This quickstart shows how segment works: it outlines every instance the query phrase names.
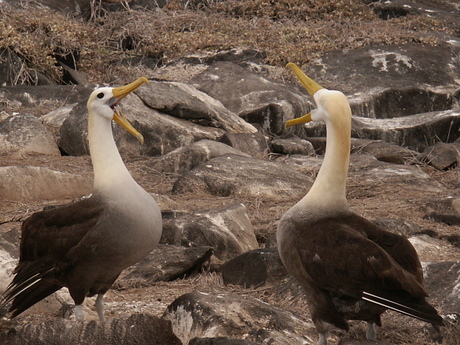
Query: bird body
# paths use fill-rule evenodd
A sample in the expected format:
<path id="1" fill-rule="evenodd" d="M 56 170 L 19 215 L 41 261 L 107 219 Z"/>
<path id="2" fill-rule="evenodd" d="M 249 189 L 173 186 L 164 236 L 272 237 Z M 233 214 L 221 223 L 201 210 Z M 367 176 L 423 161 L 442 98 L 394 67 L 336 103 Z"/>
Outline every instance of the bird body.
<path id="1" fill-rule="evenodd" d="M 108 290 L 123 270 L 144 258 L 158 243 L 161 236 L 162 226 L 161 214 L 155 199 L 135 182 L 124 164 L 116 146 L 112 132 L 112 119 L 120 124 L 141 141 L 142 137 L 129 123 L 117 107 L 119 100 L 148 80 L 141 78 L 135 82 L 123 87 L 115 88 L 101 88 L 93 91 L 88 101 L 88 137 L 91 157 L 94 170 L 94 185 L 93 192 L 90 196 L 69 204 L 37 212 L 24 221 L 21 230 L 20 256 L 13 280 L 4 295 L 2 305 L 12 301 L 10 309 L 13 318 L 48 295 L 66 286 L 76 305 L 75 315 L 78 320 L 82 320 L 84 316 L 81 307 L 85 297 L 97 294 L 96 307 L 100 320 L 105 321 L 103 313 L 103 296 Z"/>
<path id="2" fill-rule="evenodd" d="M 423 286 L 423 273 L 416 251 L 405 237 L 381 229 L 375 224 L 355 214 L 350 210 L 346 197 L 346 180 L 349 166 L 351 127 L 351 111 L 346 97 L 341 92 L 324 89 L 302 73 L 295 64 L 288 64 L 314 98 L 318 108 L 301 118 L 288 121 L 287 126 L 313 121 L 325 121 L 327 133 L 326 151 L 322 165 L 314 183 L 309 192 L 296 204 L 283 215 L 278 226 L 277 241 L 280 257 L 287 270 L 300 284 L 305 292 L 312 319 L 320 335 L 319 345 L 326 345 L 326 332 L 332 328 L 348 329 L 347 319 L 366 320 L 369 324 L 368 339 L 376 339 L 375 325 L 381 325 L 380 316 L 387 308 L 429 322 L 436 326 L 442 325 L 442 319 L 433 307 L 426 302 L 427 293 Z"/>

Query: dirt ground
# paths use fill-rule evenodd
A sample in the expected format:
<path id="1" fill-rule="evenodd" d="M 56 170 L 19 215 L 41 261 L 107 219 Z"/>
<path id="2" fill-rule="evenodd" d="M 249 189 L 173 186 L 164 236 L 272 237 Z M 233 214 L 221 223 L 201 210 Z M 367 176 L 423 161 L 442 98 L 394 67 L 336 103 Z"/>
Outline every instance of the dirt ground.
<path id="1" fill-rule="evenodd" d="M 442 195 L 436 192 L 432 192 L 419 183 L 397 183 L 393 184 L 364 181 L 355 173 L 350 173 L 348 181 L 348 197 L 352 209 L 359 214 L 371 219 L 380 218 L 401 218 L 408 222 L 419 226 L 422 232 L 441 239 L 458 234 L 458 227 L 440 224 L 423 218 L 427 201 L 444 197 L 460 195 L 460 168 L 440 173 L 428 167 L 423 168 L 437 184 L 443 191 Z M 106 313 L 108 317 L 118 317 L 130 315 L 134 312 L 141 312 L 161 316 L 169 304 L 182 294 L 196 290 L 211 293 L 232 293 L 255 297 L 272 304 L 294 311 L 303 317 L 308 318 L 307 305 L 300 295 L 292 296 L 288 295 L 284 286 L 266 286 L 256 289 L 245 289 L 235 286 L 227 286 L 223 284 L 220 274 L 216 272 L 203 272 L 197 275 L 170 282 L 158 282 L 153 287 L 121 290 L 110 290 L 106 296 Z M 217 197 L 207 194 L 172 194 L 172 186 L 178 175 L 160 173 L 154 169 L 155 157 L 125 157 L 125 161 L 134 178 L 149 192 L 164 195 L 176 202 L 181 210 L 192 211 L 206 210 L 237 202 L 243 202 L 248 209 L 253 226 L 261 246 L 265 246 L 265 241 L 276 232 L 277 223 L 282 214 L 296 202 L 296 200 L 286 200 L 282 202 L 240 197 Z M 426 335 L 425 323 L 388 311 L 383 318 L 384 325 L 379 334 L 380 338 L 393 344 L 430 344 Z M 50 169 L 92 177 L 92 169 L 89 157 L 67 157 L 27 156 L 18 158 L 4 157 L 0 158 L 0 166 L 23 165 L 48 167 Z M 41 210 L 44 206 L 69 202 L 71 200 L 54 200 L 46 202 L 25 203 L 15 202 L 1 202 L 0 207 L 0 232 L 20 226 L 20 222 L 32 213 Z M 71 302 L 62 294 L 51 297 L 32 308 L 19 317 L 13 322 L 39 322 L 56 317 L 66 310 L 64 300 Z M 434 246 L 431 250 L 420 253 L 420 259 L 424 262 L 452 261 L 460 259 L 460 248 L 453 246 Z M 365 339 L 365 324 L 361 322 L 352 322 L 351 331 L 347 334 L 349 338 Z M 460 344 L 460 332 L 458 328 L 448 330 L 444 343 L 449 345 Z M 94 300 L 88 299 L 87 304 L 88 308 L 87 313 L 90 319 L 97 319 L 93 306 Z M 346 334 L 341 332 L 331 334 L 330 338 L 332 345 Z"/>

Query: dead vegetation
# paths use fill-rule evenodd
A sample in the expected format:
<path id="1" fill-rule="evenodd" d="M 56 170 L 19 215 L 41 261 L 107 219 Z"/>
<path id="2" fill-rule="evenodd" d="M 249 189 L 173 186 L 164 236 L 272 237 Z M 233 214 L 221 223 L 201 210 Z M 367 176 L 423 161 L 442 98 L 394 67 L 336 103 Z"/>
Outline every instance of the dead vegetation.
<path id="1" fill-rule="evenodd" d="M 9 63 L 9 84 L 39 84 L 40 78 L 53 83 L 62 83 L 62 64 L 86 73 L 90 82 L 105 82 L 122 81 L 147 60 L 151 60 L 158 65 L 165 64 L 185 55 L 239 48 L 257 49 L 266 52 L 266 64 L 283 65 L 289 60 L 305 65 L 326 51 L 338 49 L 353 49 L 371 45 L 416 42 L 435 46 L 438 42 L 431 32 L 449 32 L 453 30 L 446 22 L 423 15 L 410 15 L 389 20 L 382 20 L 374 13 L 371 6 L 357 0 L 290 0 L 272 1 L 268 0 L 226 1 L 197 0 L 189 1 L 171 0 L 164 9 L 138 11 L 125 7 L 122 11 L 109 12 L 93 1 L 90 15 L 86 18 L 65 15 L 36 5 L 32 2 L 23 1 L 14 6 L 3 4 L 0 10 L 0 60 Z"/>

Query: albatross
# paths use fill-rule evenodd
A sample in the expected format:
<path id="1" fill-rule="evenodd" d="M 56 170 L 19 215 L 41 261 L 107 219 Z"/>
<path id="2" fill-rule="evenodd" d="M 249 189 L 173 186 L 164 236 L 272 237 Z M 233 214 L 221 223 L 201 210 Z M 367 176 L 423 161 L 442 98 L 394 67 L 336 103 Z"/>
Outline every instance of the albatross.
<path id="1" fill-rule="evenodd" d="M 14 271 L 14 277 L 4 294 L 1 303 L 3 307 L 12 301 L 9 311 L 12 319 L 62 287 L 66 287 L 75 303 L 75 317 L 77 321 L 85 320 L 82 305 L 84 298 L 96 295 L 96 310 L 100 320 L 105 323 L 103 297 L 123 270 L 139 261 L 149 254 L 159 242 L 162 230 L 162 220 L 159 208 L 153 197 L 135 182 L 122 160 L 112 135 L 112 119 L 143 143 L 143 137 L 129 122 L 119 108 L 119 101 L 144 83 L 148 83 L 147 79 L 143 77 L 127 85 L 115 88 L 109 87 L 98 88 L 92 92 L 87 102 L 88 114 L 88 136 L 90 153 L 94 171 L 94 185 L 92 195 L 75 202 L 35 213 L 22 222 L 19 261 Z"/>
<path id="2" fill-rule="evenodd" d="M 443 320 L 425 298 L 429 295 L 423 285 L 422 268 L 415 249 L 405 237 L 381 229 L 374 223 L 352 212 L 346 200 L 346 183 L 350 154 L 351 128 L 351 111 L 346 96 L 339 91 L 325 89 L 307 76 L 292 62 L 286 66 L 291 69 L 314 99 L 318 107 L 308 114 L 286 122 L 286 127 L 319 120 L 326 124 L 327 138 L 324 159 L 314 183 L 308 193 L 282 216 L 277 229 L 277 244 L 280 257 L 287 270 L 303 288 L 314 324 L 319 334 L 318 345 L 327 345 L 327 332 L 334 328 L 348 330 L 348 320 L 363 320 L 368 322 L 367 338 L 374 341 L 377 337 L 375 325 L 381 326 L 381 314 L 388 309 L 431 323 L 438 330 L 443 324 Z"/>

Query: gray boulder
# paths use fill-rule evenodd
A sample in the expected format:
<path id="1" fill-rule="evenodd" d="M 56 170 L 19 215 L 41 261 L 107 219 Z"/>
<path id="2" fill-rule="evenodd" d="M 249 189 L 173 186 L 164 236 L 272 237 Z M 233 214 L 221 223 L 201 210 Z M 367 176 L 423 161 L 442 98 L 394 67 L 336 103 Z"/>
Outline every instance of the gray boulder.
<path id="1" fill-rule="evenodd" d="M 214 127 L 223 129 L 228 132 L 243 133 L 253 133 L 257 131 L 253 126 L 247 123 L 223 106 L 220 102 L 190 85 L 177 82 L 165 82 L 151 81 L 149 85 L 136 90 L 136 94 L 150 107 L 162 113 L 193 122 L 200 125 Z"/>
<path id="2" fill-rule="evenodd" d="M 248 197 L 260 197 L 265 199 L 278 200 L 288 196 L 299 196 L 306 193 L 307 188 L 311 185 L 311 178 L 291 169 L 286 166 L 278 164 L 274 162 L 230 154 L 213 158 L 207 162 L 200 165 L 179 177 L 173 188 L 173 193 L 195 192 L 199 191 L 209 193 L 213 195 L 221 196 L 240 195 Z"/>
<path id="3" fill-rule="evenodd" d="M 224 134 L 220 141 L 232 147 L 253 157 L 263 159 L 267 158 L 269 149 L 268 151 L 267 139 L 261 132 L 251 133 L 235 133 L 229 132 Z"/>
<path id="4" fill-rule="evenodd" d="M 213 252 L 212 248 L 203 246 L 187 248 L 183 247 L 160 244 L 156 249 L 140 262 L 122 272 L 121 276 L 115 283 L 115 288 L 124 289 L 132 287 L 143 287 L 152 286 L 155 282 L 162 281 L 171 281 L 176 279 L 185 277 L 202 270 L 204 264 L 208 262 Z"/>
<path id="5" fill-rule="evenodd" d="M 460 197 L 451 197 L 430 200 L 428 201 L 424 207 L 426 213 L 424 217 L 426 219 L 430 219 L 434 221 L 442 223 L 453 226 L 457 226 L 460 225 Z M 448 240 L 453 243 L 460 247 L 460 234 L 453 234 L 455 235 L 446 236 Z"/>
<path id="6" fill-rule="evenodd" d="M 39 117 L 40 120 L 53 134 L 56 138 L 59 138 L 60 130 L 62 125 L 72 110 L 78 103 L 70 103 L 53 110 L 48 113 Z"/>
<path id="7" fill-rule="evenodd" d="M 57 171 L 42 167 L 24 166 L 9 166 L 5 167 L 0 167 L 0 200 L 10 200 L 24 202 L 63 199 L 72 199 L 90 193 L 92 189 L 92 179 L 78 175 Z M 59 189 L 54 187 L 59 185 Z"/>
<path id="8" fill-rule="evenodd" d="M 452 92 L 458 88 L 457 77 L 460 71 L 460 62 L 456 58 L 460 47 L 453 45 L 440 45 L 435 50 L 431 47 L 418 44 L 404 44 L 366 47 L 352 50 L 327 52 L 307 71 L 309 76 L 325 87 L 340 90 L 351 97 L 351 105 L 354 114 L 365 117 L 382 118 L 394 117 L 452 109 Z"/>
<path id="9" fill-rule="evenodd" d="M 277 138 L 273 139 L 270 143 L 271 152 L 275 153 L 286 154 L 290 155 L 294 154 L 311 155 L 315 154 L 315 150 L 312 144 L 307 140 L 296 137 L 286 138 L 287 139 Z"/>
<path id="10" fill-rule="evenodd" d="M 208 337 L 204 338 L 195 338 L 191 339 L 188 345 L 257 345 L 260 344 L 246 339 L 235 339 L 227 337 L 215 337 L 213 338 Z"/>
<path id="11" fill-rule="evenodd" d="M 425 269 L 425 285 L 433 299 L 435 299 L 441 310 L 441 314 L 459 313 L 460 309 L 460 298 L 458 282 L 460 275 L 460 261 L 454 262 L 442 262 L 429 264 Z"/>
<path id="12" fill-rule="evenodd" d="M 429 165 L 430 165 L 439 170 L 447 170 L 452 168 L 456 168 L 460 162 L 460 143 L 456 144 L 455 143 L 451 144 L 438 142 L 433 146 L 428 147 L 419 155 L 417 157 L 418 160 Z"/>
<path id="13" fill-rule="evenodd" d="M 370 185 L 380 185 L 383 183 L 405 183 L 420 187 L 427 191 L 437 191 L 441 190 L 441 186 L 435 182 L 430 182 L 430 176 L 418 166 L 412 165 L 405 165 L 388 163 L 379 161 L 374 157 L 369 155 L 362 154 L 360 155 L 352 155 L 350 159 L 349 177 L 356 178 L 361 181 L 365 181 Z"/>
<path id="14" fill-rule="evenodd" d="M 193 338 L 202 337 L 228 337 L 234 339 L 244 339 L 258 343 L 299 345 L 314 344 L 312 338 L 316 338 L 316 332 L 312 323 L 304 320 L 286 310 L 275 307 L 256 299 L 229 294 L 214 295 L 197 292 L 192 292 L 179 297 L 169 306 L 163 315 L 164 319 L 171 321 L 174 333 L 186 344 Z"/>
<path id="15" fill-rule="evenodd" d="M 19 233 L 20 223 L 6 223 L 1 225 L 0 226 L 0 294 L 4 292 L 11 280 L 11 275 L 18 262 L 19 252 L 18 244 L 19 242 Z M 1 316 L 1 310 L 0 313 Z"/>
<path id="16" fill-rule="evenodd" d="M 8 155 L 21 156 L 31 154 L 60 155 L 60 152 L 54 137 L 40 121 L 35 116 L 27 115 L 13 115 L 0 122 L 0 155 Z"/>
<path id="17" fill-rule="evenodd" d="M 183 146 L 159 157 L 155 162 L 155 168 L 161 171 L 172 173 L 183 173 L 190 170 L 203 163 L 215 157 L 231 154 L 247 156 L 246 154 L 226 144 L 210 140 L 205 139 Z"/>
<path id="18" fill-rule="evenodd" d="M 287 276 L 287 272 L 284 267 L 280 259 L 276 248 L 270 248 L 266 249 L 258 249 L 246 252 L 224 263 L 220 269 L 224 283 L 227 284 L 240 285 L 246 288 L 255 287 L 259 287 L 265 285 L 276 285 Z"/>
<path id="19" fill-rule="evenodd" d="M 415 162 L 418 152 L 413 150 L 408 149 L 397 145 L 386 142 L 380 141 L 371 141 L 367 142 L 363 142 L 362 145 L 352 144 L 352 153 L 362 154 L 366 154 L 371 155 L 380 161 L 395 164 L 406 164 Z"/>
<path id="20" fill-rule="evenodd" d="M 80 102 L 86 102 L 93 88 L 83 86 L 73 85 L 41 85 L 37 86 L 21 85 L 16 85 L 14 86 L 4 86 L 0 87 L 0 99 L 4 100 L 8 100 L 9 107 L 16 109 L 24 108 L 43 109 L 56 109 L 64 104 L 68 104 Z"/>
<path id="21" fill-rule="evenodd" d="M 285 121 L 309 110 L 310 104 L 307 98 L 297 87 L 274 82 L 252 72 L 248 69 L 231 62 L 220 61 L 212 64 L 208 69 L 192 78 L 189 82 L 205 93 L 218 100 L 228 109 L 237 114 L 249 123 L 256 124 L 269 133 L 279 134 L 283 132 Z"/>
<path id="22" fill-rule="evenodd" d="M 425 149 L 432 142 L 451 142 L 456 140 L 460 134 L 451 129 L 460 128 L 460 111 L 456 110 L 446 110 L 437 112 L 427 113 L 383 119 L 378 119 L 354 116 L 352 120 L 352 136 L 355 138 L 378 140 L 404 147 L 419 152 Z M 297 130 L 296 134 L 302 138 L 306 139 L 309 137 L 325 137 L 325 128 L 323 124 L 319 123 L 309 123 L 302 127 L 303 132 Z"/>
<path id="23" fill-rule="evenodd" d="M 105 325 L 95 321 L 83 322 L 78 322 L 60 319 L 38 323 L 17 324 L 7 331 L 0 332 L 0 343 L 4 344 L 13 345 L 33 344 L 42 345 L 81 344 L 110 345 L 115 344 L 132 345 L 136 344 L 169 345 L 182 345 L 182 343 L 175 335 L 172 331 L 170 322 L 156 317 L 144 314 L 133 314 L 127 318 L 109 319 Z"/>
<path id="24" fill-rule="evenodd" d="M 213 248 L 214 254 L 219 260 L 228 260 L 249 250 L 258 248 L 258 244 L 254 232 L 246 207 L 242 204 L 234 204 L 217 209 L 190 214 L 180 215 L 175 218 L 165 220 L 163 227 L 163 234 L 160 243 L 173 245 L 196 246 L 209 246 Z"/>

